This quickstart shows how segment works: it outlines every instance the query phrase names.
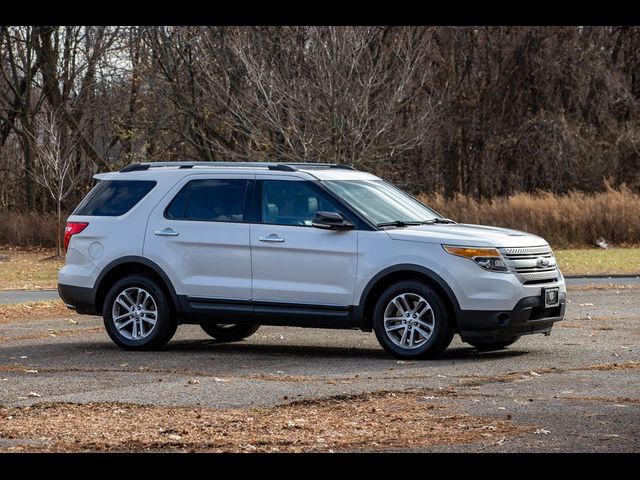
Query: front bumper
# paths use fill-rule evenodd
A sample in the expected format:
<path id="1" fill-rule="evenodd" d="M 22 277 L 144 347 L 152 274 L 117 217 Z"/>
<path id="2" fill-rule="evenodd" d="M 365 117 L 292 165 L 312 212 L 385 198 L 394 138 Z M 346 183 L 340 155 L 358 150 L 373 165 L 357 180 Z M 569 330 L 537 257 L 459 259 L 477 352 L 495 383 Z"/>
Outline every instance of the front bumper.
<path id="1" fill-rule="evenodd" d="M 463 341 L 471 341 L 478 340 L 489 342 L 507 340 L 515 336 L 539 333 L 549 333 L 554 323 L 563 319 L 566 306 L 566 293 L 561 291 L 559 295 L 560 304 L 556 307 L 544 308 L 542 295 L 526 297 L 517 302 L 514 308 L 510 310 L 460 310 L 457 316 L 459 331 Z"/>

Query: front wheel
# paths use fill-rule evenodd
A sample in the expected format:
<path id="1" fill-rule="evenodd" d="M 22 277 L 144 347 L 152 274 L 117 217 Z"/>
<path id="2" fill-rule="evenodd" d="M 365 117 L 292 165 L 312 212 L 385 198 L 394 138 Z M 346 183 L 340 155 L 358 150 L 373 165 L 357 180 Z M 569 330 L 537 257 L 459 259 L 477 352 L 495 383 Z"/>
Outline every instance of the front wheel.
<path id="1" fill-rule="evenodd" d="M 522 337 L 516 336 L 511 338 L 504 340 L 490 342 L 474 341 L 468 341 L 468 343 L 476 348 L 476 349 L 484 351 L 498 350 L 503 349 L 508 346 L 514 343 Z"/>
<path id="2" fill-rule="evenodd" d="M 255 333 L 258 329 L 260 325 L 242 324 L 222 324 L 204 323 L 200 325 L 204 332 L 210 336 L 218 340 L 227 342 L 238 341 L 248 337 Z"/>
<path id="3" fill-rule="evenodd" d="M 438 356 L 447 348 L 451 341 L 454 333 L 452 322 L 443 299 L 432 287 L 425 283 L 413 280 L 405 280 L 393 284 L 385 290 L 378 300 L 374 309 L 373 318 L 373 328 L 379 342 L 384 349 L 396 357 L 406 359 L 426 358 Z"/>

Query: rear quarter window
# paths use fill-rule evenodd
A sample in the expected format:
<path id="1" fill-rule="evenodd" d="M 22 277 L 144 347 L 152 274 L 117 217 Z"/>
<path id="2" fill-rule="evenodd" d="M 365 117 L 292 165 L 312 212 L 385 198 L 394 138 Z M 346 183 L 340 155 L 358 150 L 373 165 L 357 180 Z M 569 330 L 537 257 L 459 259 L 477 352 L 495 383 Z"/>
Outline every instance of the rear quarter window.
<path id="1" fill-rule="evenodd" d="M 94 216 L 119 216 L 128 212 L 146 196 L 155 186 L 157 182 L 153 181 L 131 180 L 103 180 L 98 183 L 89 193 L 80 204 L 73 213 L 73 215 Z"/>

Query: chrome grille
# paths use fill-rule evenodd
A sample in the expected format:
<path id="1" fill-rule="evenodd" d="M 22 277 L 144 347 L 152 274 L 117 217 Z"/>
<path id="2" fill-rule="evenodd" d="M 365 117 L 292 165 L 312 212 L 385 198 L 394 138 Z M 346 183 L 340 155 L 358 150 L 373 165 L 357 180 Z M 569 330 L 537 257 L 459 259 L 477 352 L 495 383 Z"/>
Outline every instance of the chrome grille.
<path id="1" fill-rule="evenodd" d="M 509 267 L 523 284 L 544 283 L 555 281 L 558 277 L 557 263 L 550 246 L 536 246 L 534 247 L 520 247 L 500 248 L 499 250 Z"/>

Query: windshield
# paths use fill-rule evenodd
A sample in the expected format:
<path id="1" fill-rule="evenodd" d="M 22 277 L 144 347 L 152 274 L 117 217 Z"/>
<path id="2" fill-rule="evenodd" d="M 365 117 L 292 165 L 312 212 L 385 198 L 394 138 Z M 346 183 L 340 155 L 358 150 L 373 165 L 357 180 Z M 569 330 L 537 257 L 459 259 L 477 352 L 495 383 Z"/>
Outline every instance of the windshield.
<path id="1" fill-rule="evenodd" d="M 396 187 L 381 180 L 339 180 L 335 181 L 322 181 L 328 188 L 375 225 L 397 222 L 405 223 L 426 222 L 431 221 L 439 217 L 437 213 L 424 205 L 414 198 Z"/>

